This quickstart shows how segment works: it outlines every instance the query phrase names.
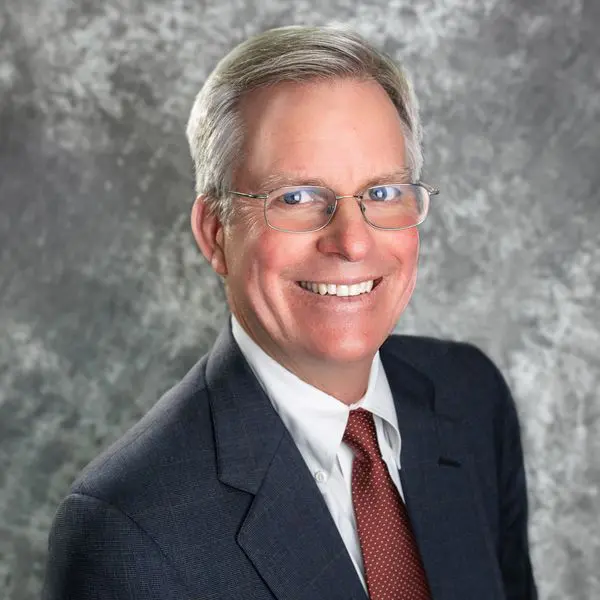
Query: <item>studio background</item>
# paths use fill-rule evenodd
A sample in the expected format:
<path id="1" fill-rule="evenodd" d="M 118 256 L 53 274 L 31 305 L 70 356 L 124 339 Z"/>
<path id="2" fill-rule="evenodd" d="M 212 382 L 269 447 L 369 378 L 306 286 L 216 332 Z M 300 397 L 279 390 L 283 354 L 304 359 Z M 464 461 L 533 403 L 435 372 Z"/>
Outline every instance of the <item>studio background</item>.
<path id="1" fill-rule="evenodd" d="M 188 224 L 193 196 L 192 168 L 183 131 L 193 98 L 219 57 L 248 35 L 283 24 L 347 23 L 409 66 L 420 98 L 426 141 L 426 180 L 441 187 L 423 231 L 418 289 L 397 331 L 473 341 L 491 355 L 509 379 L 521 417 L 529 481 L 531 553 L 542 598 L 566 600 L 600 599 L 600 404 L 600 306 L 597 298 L 600 288 L 600 3 L 596 1 L 466 0 L 281 1 L 115 0 L 106 1 L 0 0 L 0 599 L 31 600 L 40 596 L 48 533 L 56 507 L 81 468 L 127 429 L 208 350 L 225 320 L 226 310 L 220 286 L 196 248 Z"/>

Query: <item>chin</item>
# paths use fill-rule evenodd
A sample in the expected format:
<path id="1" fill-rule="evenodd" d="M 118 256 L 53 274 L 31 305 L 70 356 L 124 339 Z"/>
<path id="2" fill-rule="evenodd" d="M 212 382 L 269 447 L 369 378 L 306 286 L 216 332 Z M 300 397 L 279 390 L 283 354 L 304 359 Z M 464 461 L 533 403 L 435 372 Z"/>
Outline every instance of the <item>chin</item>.
<path id="1" fill-rule="evenodd" d="M 310 345 L 314 348 L 313 353 L 324 360 L 329 361 L 348 363 L 357 362 L 365 360 L 371 360 L 381 344 L 370 337 L 357 337 L 350 334 L 342 336 L 332 336 L 325 339 L 322 335 Z"/>

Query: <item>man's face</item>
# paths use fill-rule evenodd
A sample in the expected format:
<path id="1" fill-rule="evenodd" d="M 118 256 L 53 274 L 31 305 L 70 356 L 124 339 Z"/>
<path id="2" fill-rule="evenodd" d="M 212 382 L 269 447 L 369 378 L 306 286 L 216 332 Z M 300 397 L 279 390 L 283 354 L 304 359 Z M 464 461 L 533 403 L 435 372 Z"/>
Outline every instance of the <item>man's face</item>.
<path id="1" fill-rule="evenodd" d="M 409 301 L 416 279 L 419 238 L 416 228 L 400 231 L 375 230 L 363 218 L 357 201 L 352 198 L 340 199 L 334 219 L 321 231 L 306 233 L 286 233 L 269 228 L 264 219 L 262 200 L 233 197 L 239 207 L 233 220 L 222 232 L 228 301 L 232 311 L 250 334 L 269 354 L 284 364 L 315 360 L 342 363 L 370 360 L 392 329 Z M 246 128 L 243 160 L 234 177 L 234 190 L 250 193 L 265 193 L 265 179 L 282 173 L 292 185 L 318 179 L 339 195 L 356 194 L 369 185 L 402 181 L 401 173 L 393 180 L 380 177 L 405 170 L 404 140 L 397 111 L 383 89 L 376 83 L 351 80 L 285 83 L 251 92 L 242 103 L 241 109 Z M 372 291 L 351 297 L 318 294 L 301 287 L 300 282 L 348 284 L 376 280 Z"/>

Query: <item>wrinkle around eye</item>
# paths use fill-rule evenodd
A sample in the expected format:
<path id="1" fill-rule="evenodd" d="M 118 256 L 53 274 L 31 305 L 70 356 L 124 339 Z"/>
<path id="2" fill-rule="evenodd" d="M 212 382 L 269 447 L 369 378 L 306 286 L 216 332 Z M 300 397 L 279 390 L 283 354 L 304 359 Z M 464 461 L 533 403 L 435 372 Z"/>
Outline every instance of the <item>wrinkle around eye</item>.
<path id="1" fill-rule="evenodd" d="M 243 202 L 235 207 L 233 223 L 248 227 L 250 232 L 254 232 L 258 228 L 260 231 L 265 224 L 264 213 L 264 206 L 262 201 L 256 202 L 258 203 Z"/>

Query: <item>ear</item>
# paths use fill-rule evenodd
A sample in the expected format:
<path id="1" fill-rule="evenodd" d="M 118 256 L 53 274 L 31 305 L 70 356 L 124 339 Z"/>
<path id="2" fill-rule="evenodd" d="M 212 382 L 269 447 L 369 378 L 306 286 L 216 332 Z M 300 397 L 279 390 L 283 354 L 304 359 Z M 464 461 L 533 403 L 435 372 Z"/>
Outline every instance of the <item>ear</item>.
<path id="1" fill-rule="evenodd" d="M 197 197 L 192 208 L 191 217 L 191 226 L 196 242 L 202 253 L 211 265 L 217 274 L 223 277 L 227 276 L 227 269 L 223 244 L 224 234 L 223 227 L 217 215 L 210 211 L 206 202 L 206 196 L 202 195 Z"/>

